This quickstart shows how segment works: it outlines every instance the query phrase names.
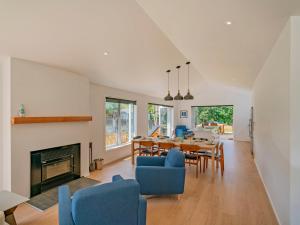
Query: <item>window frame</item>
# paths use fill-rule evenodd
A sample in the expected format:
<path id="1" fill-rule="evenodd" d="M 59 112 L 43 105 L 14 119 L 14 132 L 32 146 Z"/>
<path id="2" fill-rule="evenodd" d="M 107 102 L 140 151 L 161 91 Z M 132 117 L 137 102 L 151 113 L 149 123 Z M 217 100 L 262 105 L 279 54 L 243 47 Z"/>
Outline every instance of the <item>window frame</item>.
<path id="1" fill-rule="evenodd" d="M 106 151 L 108 151 L 124 146 L 129 145 L 133 137 L 136 136 L 137 126 L 137 108 L 136 101 L 122 99 L 107 97 L 105 99 L 104 109 L 105 111 L 105 140 L 105 147 Z M 118 105 L 117 120 L 117 130 L 116 134 L 117 138 L 116 144 L 107 145 L 107 139 L 106 141 L 107 133 L 107 121 L 106 104 L 108 103 L 117 103 Z M 122 128 L 121 121 L 122 121 L 121 116 L 121 104 L 127 104 L 128 106 L 128 131 L 129 129 L 128 136 L 128 142 L 124 143 L 122 143 L 121 132 Z M 133 133 L 132 130 L 132 124 L 133 126 Z"/>
<path id="2" fill-rule="evenodd" d="M 168 122 L 169 122 L 171 123 L 166 125 L 169 126 L 169 135 L 171 138 L 172 134 L 172 133 L 174 129 L 174 106 L 161 104 L 153 103 L 148 103 L 147 106 L 147 120 L 148 118 L 147 125 L 147 132 L 149 136 L 149 130 L 150 132 L 149 125 L 149 115 L 148 106 L 151 105 L 157 106 L 160 107 L 169 108 L 171 109 L 171 114 L 169 120 L 168 118 Z M 161 118 L 160 112 L 160 108 L 159 109 L 159 115 L 158 117 L 160 122 L 160 116 Z"/>

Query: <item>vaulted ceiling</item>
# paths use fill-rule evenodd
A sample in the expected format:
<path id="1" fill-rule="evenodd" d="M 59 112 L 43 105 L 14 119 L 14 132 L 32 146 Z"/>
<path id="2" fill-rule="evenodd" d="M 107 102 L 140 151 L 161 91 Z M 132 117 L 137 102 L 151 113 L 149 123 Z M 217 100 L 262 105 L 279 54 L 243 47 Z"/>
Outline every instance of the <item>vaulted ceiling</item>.
<path id="1" fill-rule="evenodd" d="M 272 0 L 187 0 L 179 0 L 136 0 L 145 10 L 177 48 L 188 58 L 193 62 L 197 69 L 205 78 L 218 81 L 230 85 L 234 85 L 245 88 L 250 88 L 284 25 L 285 25 L 290 15 L 297 12 L 300 7 L 300 1 Z"/>
<path id="2" fill-rule="evenodd" d="M 109 86 L 160 97 L 166 94 L 167 82 L 165 70 L 172 69 L 172 91 L 175 92 L 176 84 L 174 69 L 177 64 L 183 65 L 187 59 L 192 60 L 191 80 L 191 89 L 196 91 L 203 79 L 212 80 L 228 85 L 249 89 L 278 35 L 290 15 L 299 13 L 299 3 L 295 0 L 288 1 L 280 0 L 229 0 L 225 1 L 217 0 L 123 0 L 50 0 L 46 1 L 34 0 L 21 1 L 17 0 L 0 0 L 0 55 L 7 55 L 39 62 L 73 71 L 89 77 L 92 82 L 98 83 Z M 186 70 L 182 70 L 180 82 L 182 89 L 186 89 Z M 225 21 L 232 21 L 232 26 L 226 26 Z M 110 53 L 105 57 L 104 52 Z"/>

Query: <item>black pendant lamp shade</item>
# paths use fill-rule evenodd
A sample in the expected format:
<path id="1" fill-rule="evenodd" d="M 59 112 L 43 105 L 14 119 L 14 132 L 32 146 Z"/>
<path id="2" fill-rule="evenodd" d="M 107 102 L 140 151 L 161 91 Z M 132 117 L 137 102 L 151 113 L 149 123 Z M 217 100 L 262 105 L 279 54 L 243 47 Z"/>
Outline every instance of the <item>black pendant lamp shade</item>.
<path id="1" fill-rule="evenodd" d="M 180 66 L 178 66 L 176 67 L 178 74 L 178 92 L 176 96 L 175 95 L 174 100 L 183 100 L 183 96 L 180 94 L 179 85 L 179 72 Z"/>
<path id="2" fill-rule="evenodd" d="M 186 62 L 186 64 L 188 68 L 188 91 L 186 95 L 184 97 L 185 100 L 192 100 L 195 98 L 190 94 L 189 85 L 189 68 L 190 62 Z"/>
<path id="3" fill-rule="evenodd" d="M 172 101 L 173 99 L 173 98 L 170 94 L 169 81 L 169 77 L 171 70 L 168 70 L 166 71 L 168 75 L 168 92 L 167 96 L 165 96 L 164 100 L 167 101 Z"/>

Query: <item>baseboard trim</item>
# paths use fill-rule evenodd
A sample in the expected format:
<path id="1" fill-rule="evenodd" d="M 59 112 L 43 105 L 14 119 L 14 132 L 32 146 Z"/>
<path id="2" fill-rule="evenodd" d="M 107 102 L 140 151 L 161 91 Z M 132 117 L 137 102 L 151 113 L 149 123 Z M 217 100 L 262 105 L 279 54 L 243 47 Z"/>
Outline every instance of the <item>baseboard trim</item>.
<path id="1" fill-rule="evenodd" d="M 265 191 L 267 195 L 273 211 L 275 215 L 277 221 L 279 225 L 283 225 L 282 224 L 280 220 L 276 210 L 274 206 L 273 202 L 269 193 L 267 187 L 264 182 L 261 172 L 258 165 L 257 164 L 256 160 L 254 158 L 254 162 L 259 175 L 260 179 L 263 184 Z"/>

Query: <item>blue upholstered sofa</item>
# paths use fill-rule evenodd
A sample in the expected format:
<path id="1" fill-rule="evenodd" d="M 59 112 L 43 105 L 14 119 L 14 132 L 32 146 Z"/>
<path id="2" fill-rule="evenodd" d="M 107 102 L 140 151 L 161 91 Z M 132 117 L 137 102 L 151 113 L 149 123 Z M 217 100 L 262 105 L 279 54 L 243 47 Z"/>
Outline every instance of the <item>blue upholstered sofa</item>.
<path id="1" fill-rule="evenodd" d="M 141 194 L 146 195 L 166 195 L 181 194 L 184 192 L 185 178 L 185 158 L 184 154 L 180 151 L 176 149 L 171 149 L 168 153 L 167 157 L 153 157 L 141 156 L 137 157 L 136 178 L 140 185 Z"/>
<path id="2" fill-rule="evenodd" d="M 70 192 L 68 186 L 63 186 L 59 188 L 59 224 L 62 225 L 146 225 L 146 214 L 147 202 L 140 194 L 140 185 L 134 180 L 125 180 L 120 176 L 118 175 L 113 177 L 113 182 L 82 189 L 74 193 L 73 198 L 70 198 Z"/>

